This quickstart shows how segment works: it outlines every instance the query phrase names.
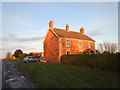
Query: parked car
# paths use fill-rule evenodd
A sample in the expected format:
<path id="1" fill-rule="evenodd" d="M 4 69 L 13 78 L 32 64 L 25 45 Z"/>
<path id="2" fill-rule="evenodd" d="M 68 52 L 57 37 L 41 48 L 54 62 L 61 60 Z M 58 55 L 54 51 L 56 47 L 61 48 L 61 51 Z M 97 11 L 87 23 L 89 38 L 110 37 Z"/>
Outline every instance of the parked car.
<path id="1" fill-rule="evenodd" d="M 37 62 L 38 61 L 37 58 L 36 58 L 32 56 L 26 56 L 26 58 L 25 56 L 23 60 L 25 63 L 30 62 Z"/>

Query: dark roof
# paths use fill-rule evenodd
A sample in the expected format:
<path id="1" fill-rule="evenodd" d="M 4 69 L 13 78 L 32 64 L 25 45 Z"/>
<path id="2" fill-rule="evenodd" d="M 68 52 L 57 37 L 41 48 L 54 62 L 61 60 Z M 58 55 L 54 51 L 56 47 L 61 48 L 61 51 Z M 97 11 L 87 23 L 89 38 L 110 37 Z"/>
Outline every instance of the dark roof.
<path id="1" fill-rule="evenodd" d="M 85 40 L 96 41 L 86 35 L 84 34 L 78 33 L 80 32 L 69 31 L 61 29 L 55 28 L 53 29 L 52 30 L 60 37 L 72 38 L 76 39 Z"/>
<path id="2" fill-rule="evenodd" d="M 92 53 L 94 53 L 94 51 L 90 49 L 86 49 L 83 53 L 87 54 Z"/>

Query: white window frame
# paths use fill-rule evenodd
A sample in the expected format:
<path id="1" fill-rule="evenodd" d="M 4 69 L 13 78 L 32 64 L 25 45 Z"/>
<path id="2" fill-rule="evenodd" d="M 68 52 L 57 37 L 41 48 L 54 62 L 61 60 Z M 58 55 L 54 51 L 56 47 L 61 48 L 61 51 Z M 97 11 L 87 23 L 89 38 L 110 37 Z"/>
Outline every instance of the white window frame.
<path id="1" fill-rule="evenodd" d="M 83 41 L 78 41 L 78 47 L 82 47 L 82 42 Z M 81 45 L 79 44 L 80 42 L 81 44 Z"/>
<path id="2" fill-rule="evenodd" d="M 88 42 L 88 48 L 91 48 L 92 47 L 90 42 Z"/>
<path id="3" fill-rule="evenodd" d="M 70 43 L 70 40 L 66 40 L 66 48 L 67 47 L 70 47 Z M 67 41 L 69 41 L 69 43 L 67 43 Z M 67 46 L 68 45 L 69 45 L 69 46 Z"/>

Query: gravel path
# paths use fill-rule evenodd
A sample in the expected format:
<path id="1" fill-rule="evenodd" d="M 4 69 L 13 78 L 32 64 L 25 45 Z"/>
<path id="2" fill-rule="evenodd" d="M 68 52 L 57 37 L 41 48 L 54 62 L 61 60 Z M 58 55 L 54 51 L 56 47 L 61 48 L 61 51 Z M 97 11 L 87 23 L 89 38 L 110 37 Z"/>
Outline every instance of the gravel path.
<path id="1" fill-rule="evenodd" d="M 0 90 L 2 89 L 2 60 L 0 60 Z"/>
<path id="2" fill-rule="evenodd" d="M 21 73 L 16 69 L 16 65 L 21 63 L 23 62 L 16 62 L 2 61 L 2 88 L 36 88 L 36 86 L 32 83 L 25 77 L 23 77 L 25 76 L 21 74 L 23 73 Z"/>

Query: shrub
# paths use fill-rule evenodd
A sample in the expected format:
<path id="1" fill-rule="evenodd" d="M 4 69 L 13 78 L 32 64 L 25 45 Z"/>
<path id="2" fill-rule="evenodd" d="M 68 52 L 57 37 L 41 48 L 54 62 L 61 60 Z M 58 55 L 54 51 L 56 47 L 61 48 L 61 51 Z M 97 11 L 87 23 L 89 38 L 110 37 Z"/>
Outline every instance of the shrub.
<path id="1" fill-rule="evenodd" d="M 21 54 L 20 56 L 19 54 L 19 59 L 22 60 L 26 55 Z"/>
<path id="2" fill-rule="evenodd" d="M 18 58 L 19 56 L 20 55 L 24 52 L 20 49 L 19 49 L 15 51 L 14 54 L 15 58 Z"/>
<path id="3" fill-rule="evenodd" d="M 119 70 L 120 71 L 118 68 L 118 67 L 120 64 L 118 61 L 118 60 L 120 56 L 120 54 L 75 54 L 73 55 L 63 55 L 61 58 L 61 63 L 65 64 L 78 66 L 89 67 L 97 69 L 100 69 L 106 71 L 112 71 L 117 72 Z"/>

